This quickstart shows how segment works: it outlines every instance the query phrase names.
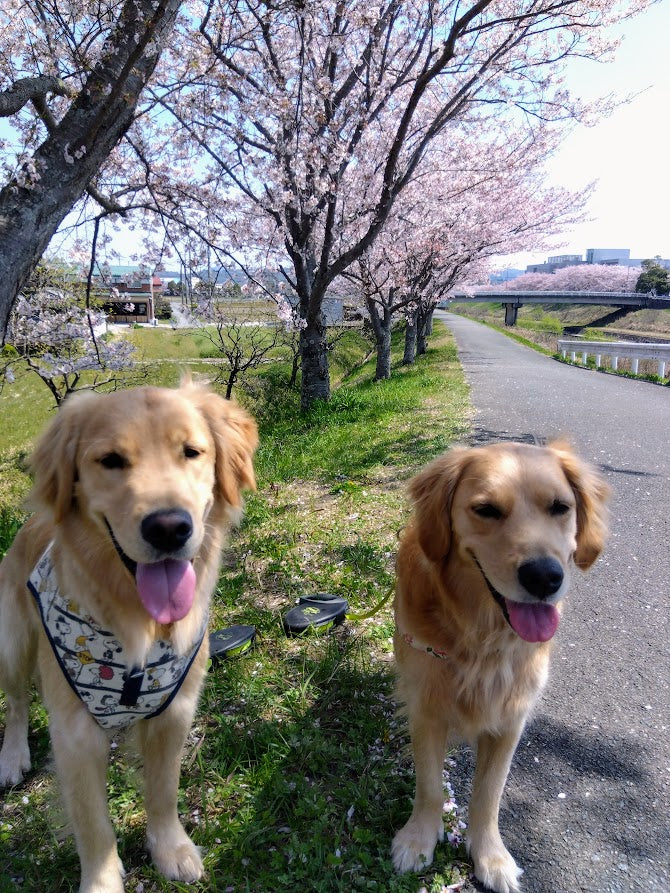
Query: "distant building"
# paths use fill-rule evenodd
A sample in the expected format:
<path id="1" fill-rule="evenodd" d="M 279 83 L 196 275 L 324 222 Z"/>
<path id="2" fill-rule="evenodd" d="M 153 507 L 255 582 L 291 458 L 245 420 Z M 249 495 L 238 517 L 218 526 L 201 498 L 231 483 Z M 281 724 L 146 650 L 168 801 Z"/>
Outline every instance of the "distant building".
<path id="1" fill-rule="evenodd" d="M 564 255 L 553 256 L 549 257 L 545 263 L 529 265 L 525 271 L 531 273 L 552 273 L 557 269 L 565 267 L 578 265 L 584 262 L 581 255 L 568 254 Z"/>
<path id="2" fill-rule="evenodd" d="M 590 248 L 586 250 L 586 264 L 606 264 L 630 266 L 630 249 L 598 249 Z"/>
<path id="3" fill-rule="evenodd" d="M 96 279 L 96 294 L 102 301 L 103 309 L 109 322 L 136 323 L 149 323 L 155 321 L 156 311 L 156 301 L 163 292 L 162 280 L 141 267 L 104 264 L 98 268 Z"/>
<path id="4" fill-rule="evenodd" d="M 525 273 L 553 273 L 557 267 L 547 262 L 544 263 L 527 265 Z"/>
<path id="5" fill-rule="evenodd" d="M 548 258 L 548 263 L 554 265 L 556 268 L 575 265 L 583 263 L 581 255 L 569 254 L 563 254 L 565 255 L 552 256 Z"/>
<path id="6" fill-rule="evenodd" d="M 637 268 L 641 268 L 644 258 L 630 258 L 630 249 L 616 248 L 587 248 L 586 253 L 586 258 L 582 259 L 581 255 L 561 255 L 549 257 L 545 263 L 527 265 L 526 273 L 552 273 L 556 270 L 564 267 L 585 264 L 617 265 Z M 670 259 L 653 258 L 653 260 L 666 269 L 670 270 Z"/>
<path id="7" fill-rule="evenodd" d="M 182 269 L 168 270 L 170 269 L 161 269 L 155 271 L 154 275 L 160 279 L 165 287 L 170 281 L 180 282 L 184 274 Z"/>

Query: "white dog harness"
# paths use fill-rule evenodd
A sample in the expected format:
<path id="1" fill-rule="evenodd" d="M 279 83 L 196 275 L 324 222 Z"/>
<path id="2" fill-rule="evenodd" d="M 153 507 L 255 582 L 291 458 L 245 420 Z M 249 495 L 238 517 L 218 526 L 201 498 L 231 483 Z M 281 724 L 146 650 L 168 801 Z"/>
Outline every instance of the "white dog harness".
<path id="1" fill-rule="evenodd" d="M 169 640 L 156 640 L 151 647 L 144 667 L 127 667 L 122 646 L 111 633 L 102 629 L 91 616 L 79 613 L 79 607 L 73 600 L 64 598 L 61 594 L 54 570 L 50 544 L 36 565 L 27 584 L 37 603 L 44 628 L 57 660 L 70 686 L 103 728 L 113 730 L 127 727 L 139 719 L 155 716 L 165 709 L 176 695 L 200 647 L 207 625 L 207 617 L 193 647 L 184 655 L 176 655 Z"/>

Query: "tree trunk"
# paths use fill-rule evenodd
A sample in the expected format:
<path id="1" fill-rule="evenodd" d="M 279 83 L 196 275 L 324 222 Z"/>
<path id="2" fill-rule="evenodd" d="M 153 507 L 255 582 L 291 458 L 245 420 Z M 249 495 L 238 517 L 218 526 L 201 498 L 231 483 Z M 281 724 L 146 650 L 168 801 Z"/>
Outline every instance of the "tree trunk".
<path id="1" fill-rule="evenodd" d="M 391 376 L 391 330 L 390 321 L 384 320 L 384 325 L 382 325 L 380 335 L 377 339 L 377 356 L 375 380 L 389 379 Z"/>
<path id="2" fill-rule="evenodd" d="M 173 28 L 180 1 L 166 0 L 157 4 L 148 0 L 128 0 L 121 10 L 118 23 L 105 44 L 105 50 L 65 115 L 35 152 L 33 158 L 40 180 L 31 187 L 25 188 L 11 182 L 0 191 L 0 268 L 3 274 L 0 280 L 0 343 L 4 341 L 9 316 L 18 293 L 30 275 L 60 224 L 103 165 L 114 147 L 130 126 L 140 94 L 151 76 L 163 48 Z"/>
<path id="3" fill-rule="evenodd" d="M 427 347 L 427 337 L 432 329 L 432 309 L 426 313 L 418 312 L 417 317 L 417 347 L 416 351 L 417 355 L 422 355 L 426 353 Z"/>
<path id="4" fill-rule="evenodd" d="M 418 357 L 425 354 L 427 349 L 427 341 L 425 329 L 422 326 L 417 333 L 417 347 L 416 351 Z"/>
<path id="5" fill-rule="evenodd" d="M 392 313 L 386 305 L 382 305 L 371 297 L 366 296 L 365 300 L 368 313 L 375 338 L 376 352 L 376 367 L 375 380 L 383 380 L 391 377 L 391 333 Z"/>
<path id="6" fill-rule="evenodd" d="M 326 328 L 321 319 L 310 321 L 308 318 L 306 328 L 302 329 L 300 338 L 302 379 L 301 380 L 301 411 L 307 411 L 316 399 L 330 400 L 330 383 L 327 347 Z"/>
<path id="7" fill-rule="evenodd" d="M 296 384 L 299 370 L 300 368 L 300 351 L 293 353 L 292 361 L 291 372 L 289 383 L 289 388 L 294 388 Z"/>
<path id="8" fill-rule="evenodd" d="M 405 337 L 404 348 L 403 365 L 411 365 L 415 363 L 417 344 L 417 328 L 416 311 L 407 317 L 405 329 Z"/>

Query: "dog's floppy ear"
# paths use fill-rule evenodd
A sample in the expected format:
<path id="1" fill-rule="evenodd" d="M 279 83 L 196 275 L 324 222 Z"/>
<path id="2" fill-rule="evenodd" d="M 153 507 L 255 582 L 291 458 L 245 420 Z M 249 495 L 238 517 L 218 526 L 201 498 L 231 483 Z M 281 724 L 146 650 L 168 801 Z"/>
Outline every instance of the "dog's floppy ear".
<path id="1" fill-rule="evenodd" d="M 578 458 L 567 443 L 559 441 L 548 445 L 556 454 L 566 477 L 576 495 L 577 517 L 577 546 L 575 554 L 575 563 L 582 570 L 588 569 L 595 561 L 603 549 L 607 534 L 607 516 L 606 503 L 610 494 L 610 488 L 603 478 L 594 467 Z"/>
<path id="2" fill-rule="evenodd" d="M 30 467 L 34 475 L 34 484 L 29 503 L 36 508 L 45 508 L 52 511 L 55 524 L 61 521 L 74 505 L 74 491 L 77 478 L 77 451 L 81 427 L 80 423 L 91 404 L 98 398 L 89 391 L 70 395 L 60 407 L 55 417 L 42 434 L 37 443 L 30 461 Z"/>
<path id="3" fill-rule="evenodd" d="M 258 445 L 258 436 L 257 425 L 250 415 L 233 400 L 227 400 L 215 393 L 205 386 L 191 383 L 188 380 L 182 384 L 182 389 L 195 404 L 207 421 L 213 436 L 216 447 L 216 476 L 218 493 L 226 503 L 235 507 L 242 506 L 241 490 L 246 489 L 256 490 L 256 482 L 252 459 Z"/>
<path id="4" fill-rule="evenodd" d="M 469 451 L 465 448 L 456 447 L 431 462 L 417 475 L 410 482 L 409 489 L 411 497 L 415 505 L 415 522 L 419 543 L 426 556 L 433 561 L 442 561 L 447 555 L 451 545 L 451 524 L 450 515 L 453 495 L 463 470 L 468 461 Z"/>

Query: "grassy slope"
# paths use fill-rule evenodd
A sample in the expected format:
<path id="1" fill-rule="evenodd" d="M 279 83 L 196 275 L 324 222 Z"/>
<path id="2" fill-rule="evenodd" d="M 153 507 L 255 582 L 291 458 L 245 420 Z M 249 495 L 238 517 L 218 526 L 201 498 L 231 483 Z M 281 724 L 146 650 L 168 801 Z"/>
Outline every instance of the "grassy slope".
<path id="1" fill-rule="evenodd" d="M 566 327 L 583 326 L 589 331 L 614 340 L 630 335 L 639 336 L 649 335 L 670 340 L 670 310 L 652 310 L 644 309 L 630 312 L 608 325 L 594 327 L 595 323 L 614 310 L 610 307 L 582 305 L 527 305 L 520 308 L 516 328 L 535 333 L 546 333 L 547 342 L 553 342 L 555 351 L 555 341 Z M 504 327 L 504 312 L 500 304 L 457 304 L 453 306 L 457 312 Z"/>
<path id="2" fill-rule="evenodd" d="M 228 548 L 212 611 L 212 628 L 243 622 L 257 626 L 258 647 L 248 656 L 214 667 L 209 674 L 196 724 L 186 749 L 180 806 L 187 827 L 206 852 L 207 881 L 189 888 L 166 883 L 152 870 L 143 848 L 143 818 L 138 778 L 131 758 L 116 756 L 109 775 L 111 808 L 128 874 L 127 890 L 148 893 L 178 889 L 272 893 L 303 889 L 320 893 L 361 890 L 408 893 L 424 886 L 437 892 L 457 877 L 463 851 L 440 846 L 434 869 L 423 876 L 395 877 L 388 857 L 392 833 L 408 818 L 413 790 L 413 768 L 401 755 L 406 740 L 395 719 L 391 670 L 392 613 L 388 604 L 370 620 L 347 623 L 326 635 L 287 640 L 281 628 L 281 615 L 302 592 L 331 591 L 347 597 L 355 610 L 371 606 L 390 590 L 398 531 L 408 517 L 404 486 L 408 476 L 467 429 L 468 394 L 451 339 L 438 324 L 429 353 L 409 369 L 397 365 L 402 345 L 395 343 L 393 379 L 374 384 L 372 362 L 346 374 L 362 353 L 354 335 L 339 344 L 333 376 L 343 381 L 331 402 L 300 418 L 294 397 L 268 376 L 264 384 L 267 402 L 257 406 L 262 441 L 257 458 L 258 492 L 249 497 L 245 519 Z M 0 889 L 61 893 L 77 889 L 78 865 L 72 842 L 57 840 L 53 809 L 54 783 L 45 765 L 48 741 L 45 714 L 36 701 L 31 710 L 36 767 L 25 785 L 9 793 L 0 811 Z"/>

